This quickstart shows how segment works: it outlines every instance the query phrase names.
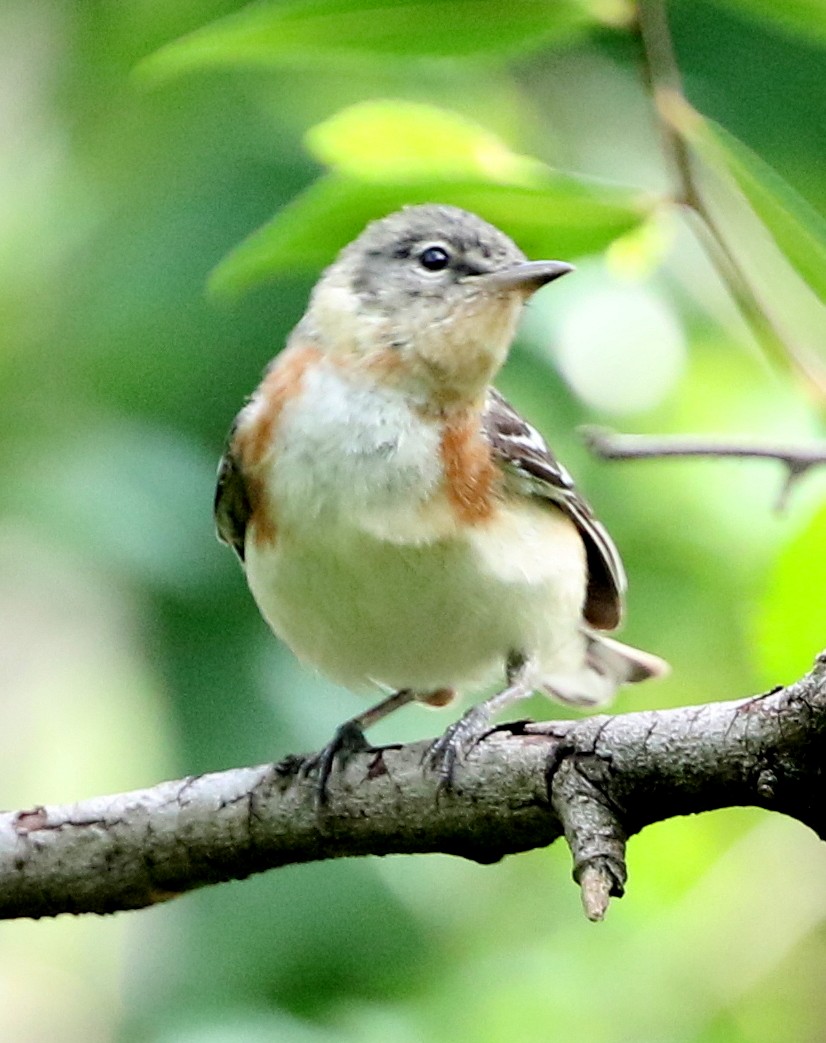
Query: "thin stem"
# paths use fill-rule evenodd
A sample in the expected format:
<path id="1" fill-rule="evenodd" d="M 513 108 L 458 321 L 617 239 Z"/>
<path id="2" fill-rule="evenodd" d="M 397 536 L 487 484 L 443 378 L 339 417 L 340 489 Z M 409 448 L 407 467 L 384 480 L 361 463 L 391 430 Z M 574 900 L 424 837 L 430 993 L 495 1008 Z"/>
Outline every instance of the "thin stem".
<path id="1" fill-rule="evenodd" d="M 669 27 L 664 0 L 640 0 L 637 10 L 637 21 L 643 66 L 643 74 L 652 94 L 665 154 L 672 168 L 677 188 L 676 199 L 698 218 L 698 229 L 709 258 L 726 286 L 754 336 L 774 362 L 793 367 L 820 402 L 826 397 L 826 375 L 804 358 L 778 327 L 761 303 L 698 187 L 689 146 L 667 116 L 676 99 L 683 100 L 684 94 Z"/>
<path id="2" fill-rule="evenodd" d="M 580 430 L 590 450 L 603 459 L 612 460 L 647 459 L 674 457 L 737 458 L 774 459 L 786 467 L 786 477 L 776 506 L 779 511 L 785 506 L 792 487 L 809 469 L 826 464 L 826 445 L 798 446 L 765 443 L 761 444 L 746 439 L 730 440 L 692 436 L 654 436 L 618 434 L 604 428 L 586 427 Z"/>

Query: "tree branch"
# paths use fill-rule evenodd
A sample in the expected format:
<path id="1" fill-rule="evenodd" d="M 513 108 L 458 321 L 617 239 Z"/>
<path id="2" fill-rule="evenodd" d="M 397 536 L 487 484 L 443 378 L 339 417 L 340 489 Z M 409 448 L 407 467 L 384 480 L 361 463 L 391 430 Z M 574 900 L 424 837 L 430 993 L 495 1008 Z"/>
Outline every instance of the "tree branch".
<path id="1" fill-rule="evenodd" d="M 786 476 L 775 507 L 779 511 L 785 507 L 791 490 L 798 480 L 812 468 L 826 464 L 826 446 L 822 443 L 811 446 L 798 446 L 775 444 L 759 444 L 747 439 L 721 439 L 696 436 L 658 436 L 619 434 L 608 429 L 595 426 L 582 426 L 580 431 L 587 446 L 592 452 L 603 459 L 610 460 L 647 459 L 674 457 L 737 458 L 772 459 L 781 463 L 786 469 Z"/>
<path id="2" fill-rule="evenodd" d="M 186 778 L 147 789 L 63 806 L 37 807 L 0 816 L 0 918 L 32 917 L 141 908 L 199 887 L 292 863 L 371 854 L 444 852 L 486 863 L 567 837 L 588 917 L 601 919 L 610 895 L 621 896 L 626 879 L 625 840 L 648 824 L 669 817 L 734 805 L 757 805 L 796 817 L 826 839 L 826 742 L 826 652 L 809 675 L 791 686 L 743 701 L 559 722 L 510 724 L 494 731 L 466 757 L 453 792 L 441 792 L 435 774 L 422 768 L 423 743 L 357 754 L 330 780 L 330 807 L 318 809 L 313 781 L 301 772 L 302 758 L 291 757 L 280 763 Z"/>

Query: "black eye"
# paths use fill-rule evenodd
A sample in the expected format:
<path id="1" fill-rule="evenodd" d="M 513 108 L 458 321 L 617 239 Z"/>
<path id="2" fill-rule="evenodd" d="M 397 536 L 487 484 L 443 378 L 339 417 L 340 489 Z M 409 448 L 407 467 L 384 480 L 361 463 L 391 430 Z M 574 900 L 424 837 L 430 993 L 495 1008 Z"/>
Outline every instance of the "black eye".
<path id="1" fill-rule="evenodd" d="M 446 250 L 439 246 L 430 246 L 423 250 L 419 256 L 419 261 L 422 267 L 429 271 L 435 272 L 440 271 L 446 268 L 450 261 L 450 256 Z"/>

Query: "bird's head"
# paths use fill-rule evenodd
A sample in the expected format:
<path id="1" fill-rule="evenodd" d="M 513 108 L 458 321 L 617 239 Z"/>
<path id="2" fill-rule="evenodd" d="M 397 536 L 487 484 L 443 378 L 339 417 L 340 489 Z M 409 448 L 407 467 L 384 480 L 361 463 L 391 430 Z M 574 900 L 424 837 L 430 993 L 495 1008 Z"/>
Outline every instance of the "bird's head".
<path id="1" fill-rule="evenodd" d="M 506 358 L 524 302 L 535 290 L 573 269 L 561 261 L 528 261 L 515 243 L 500 230 L 471 213 L 448 205 L 411 206 L 372 223 L 341 253 L 316 286 L 305 321 L 313 335 L 329 353 L 379 370 L 426 402 L 465 404 L 479 397 Z"/>

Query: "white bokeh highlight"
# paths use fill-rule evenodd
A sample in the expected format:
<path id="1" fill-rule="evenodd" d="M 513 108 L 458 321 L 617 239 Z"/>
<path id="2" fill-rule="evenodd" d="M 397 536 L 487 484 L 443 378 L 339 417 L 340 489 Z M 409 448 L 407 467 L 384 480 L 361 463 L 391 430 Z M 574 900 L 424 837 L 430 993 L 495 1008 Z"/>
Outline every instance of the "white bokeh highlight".
<path id="1" fill-rule="evenodd" d="M 569 292 L 553 296 L 550 290 L 537 299 L 526 327 L 527 337 L 545 352 L 550 352 L 559 371 L 576 395 L 591 408 L 616 415 L 640 413 L 656 408 L 672 391 L 684 372 L 687 352 L 686 337 L 677 315 L 667 300 L 648 283 L 619 279 L 603 268 L 580 270 L 570 277 Z"/>

